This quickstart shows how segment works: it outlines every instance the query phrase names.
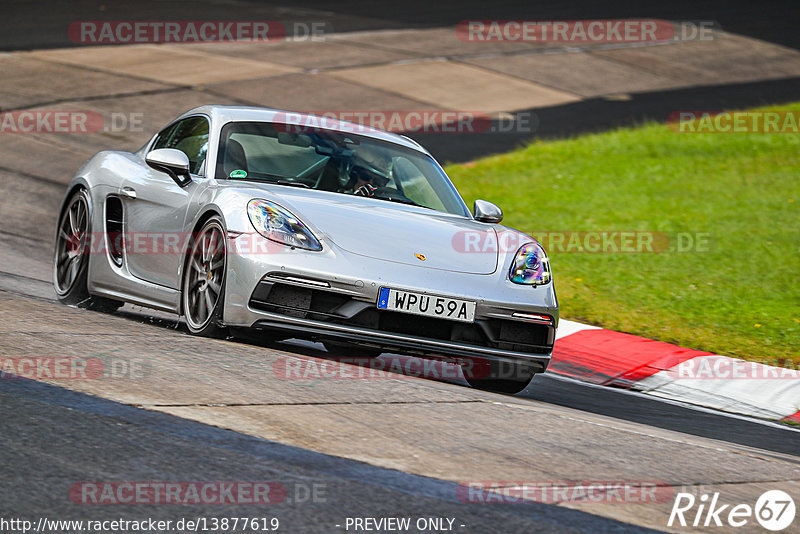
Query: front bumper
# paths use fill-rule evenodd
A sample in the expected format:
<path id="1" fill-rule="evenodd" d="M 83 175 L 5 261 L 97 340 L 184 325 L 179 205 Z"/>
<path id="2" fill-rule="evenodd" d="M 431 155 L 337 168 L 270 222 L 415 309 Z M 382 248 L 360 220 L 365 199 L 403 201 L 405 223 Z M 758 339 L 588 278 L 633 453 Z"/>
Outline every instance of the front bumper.
<path id="1" fill-rule="evenodd" d="M 274 330 L 293 334 L 293 337 L 303 338 L 307 337 L 334 340 L 391 350 L 395 349 L 405 353 L 418 354 L 423 356 L 457 360 L 462 359 L 482 359 L 500 361 L 511 363 L 524 363 L 535 368 L 536 373 L 544 372 L 549 364 L 551 354 L 535 354 L 516 352 L 451 342 L 343 325 L 331 324 L 307 319 L 288 317 L 283 315 L 266 313 L 272 317 L 257 320 L 251 327 L 257 329 Z"/>
<path id="2" fill-rule="evenodd" d="M 476 358 L 527 364 L 541 372 L 545 370 L 550 360 L 558 318 L 558 306 L 552 284 L 539 287 L 514 285 L 505 278 L 506 266 L 497 266 L 503 274 L 479 275 L 431 269 L 359 256 L 330 247 L 322 252 L 281 249 L 276 253 L 259 255 L 229 254 L 223 322 L 231 326 L 281 331 L 297 338 L 328 339 L 435 357 Z M 375 304 L 381 286 L 476 301 L 475 323 L 457 323 L 440 319 L 378 310 Z M 551 325 L 536 324 L 514 317 L 514 313 L 533 313 L 551 316 Z"/>

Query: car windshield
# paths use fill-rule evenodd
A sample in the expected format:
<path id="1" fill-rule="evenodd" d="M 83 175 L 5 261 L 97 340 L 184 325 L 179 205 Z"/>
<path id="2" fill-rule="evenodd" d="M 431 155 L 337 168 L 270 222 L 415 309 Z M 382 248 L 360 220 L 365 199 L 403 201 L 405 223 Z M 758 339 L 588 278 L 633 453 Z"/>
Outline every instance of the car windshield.
<path id="1" fill-rule="evenodd" d="M 380 200 L 415 205 L 447 213 L 468 216 L 464 203 L 452 184 L 434 160 L 421 152 L 388 142 L 350 133 L 324 130 L 290 131 L 293 127 L 262 122 L 231 122 L 222 127 L 216 176 L 222 178 L 260 181 L 352 195 L 361 195 Z"/>

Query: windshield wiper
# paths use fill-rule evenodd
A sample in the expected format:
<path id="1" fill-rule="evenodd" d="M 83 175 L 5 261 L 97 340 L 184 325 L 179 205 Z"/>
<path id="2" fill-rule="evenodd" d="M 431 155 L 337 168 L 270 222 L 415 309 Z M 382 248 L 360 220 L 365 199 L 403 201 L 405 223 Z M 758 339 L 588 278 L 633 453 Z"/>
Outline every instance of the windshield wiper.
<path id="1" fill-rule="evenodd" d="M 286 180 L 279 180 L 275 182 L 272 182 L 278 185 L 295 187 L 306 188 L 310 188 L 310 186 L 304 183 Z"/>
<path id="2" fill-rule="evenodd" d="M 372 198 L 410 205 L 421 207 L 428 209 L 434 209 L 420 204 L 410 199 L 406 198 L 382 196 L 373 196 L 367 198 Z"/>
<path id="3" fill-rule="evenodd" d="M 270 184 L 306 188 L 310 188 L 310 186 L 302 182 L 287 179 L 287 177 L 275 174 L 259 172 L 254 172 L 250 179 L 265 182 Z"/>

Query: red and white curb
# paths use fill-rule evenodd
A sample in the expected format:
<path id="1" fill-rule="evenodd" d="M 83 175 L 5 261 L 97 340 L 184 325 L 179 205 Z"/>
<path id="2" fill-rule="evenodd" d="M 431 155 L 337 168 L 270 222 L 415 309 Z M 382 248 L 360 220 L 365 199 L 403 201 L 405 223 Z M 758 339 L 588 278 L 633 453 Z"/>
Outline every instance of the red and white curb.
<path id="1" fill-rule="evenodd" d="M 705 352 L 689 349 L 666 343 L 562 319 L 559 324 L 552 360 L 548 371 L 590 383 L 636 390 L 652 395 L 719 410 L 763 418 L 800 422 L 800 371 L 769 366 Z"/>

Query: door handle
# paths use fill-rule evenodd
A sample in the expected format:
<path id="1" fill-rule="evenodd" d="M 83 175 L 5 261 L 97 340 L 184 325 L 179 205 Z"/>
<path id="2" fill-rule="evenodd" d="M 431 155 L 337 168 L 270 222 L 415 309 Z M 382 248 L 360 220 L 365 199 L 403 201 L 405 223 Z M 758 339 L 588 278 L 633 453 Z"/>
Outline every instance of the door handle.
<path id="1" fill-rule="evenodd" d="M 127 186 L 125 186 L 120 189 L 120 194 L 130 199 L 136 199 L 137 197 L 136 191 L 131 187 Z"/>

